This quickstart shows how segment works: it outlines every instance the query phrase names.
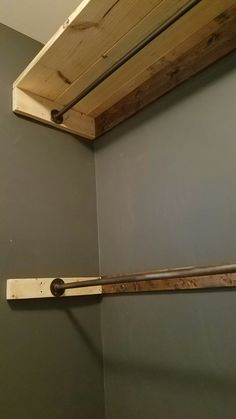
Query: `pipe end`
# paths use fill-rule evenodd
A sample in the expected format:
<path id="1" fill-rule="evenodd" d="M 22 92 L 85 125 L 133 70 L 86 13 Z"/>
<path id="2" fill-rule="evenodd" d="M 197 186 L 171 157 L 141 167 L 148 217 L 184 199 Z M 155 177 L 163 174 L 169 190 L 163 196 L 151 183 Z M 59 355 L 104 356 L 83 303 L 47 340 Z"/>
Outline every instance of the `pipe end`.
<path id="1" fill-rule="evenodd" d="M 56 278 L 51 282 L 50 289 L 51 293 L 56 297 L 62 296 L 64 294 L 65 290 L 62 288 L 60 288 L 60 285 L 64 284 L 64 281 L 60 278 Z"/>
<path id="2" fill-rule="evenodd" d="M 62 124 L 63 122 L 63 116 L 58 116 L 59 111 L 57 109 L 53 109 L 51 112 L 51 118 L 52 122 L 56 123 L 57 124 Z"/>

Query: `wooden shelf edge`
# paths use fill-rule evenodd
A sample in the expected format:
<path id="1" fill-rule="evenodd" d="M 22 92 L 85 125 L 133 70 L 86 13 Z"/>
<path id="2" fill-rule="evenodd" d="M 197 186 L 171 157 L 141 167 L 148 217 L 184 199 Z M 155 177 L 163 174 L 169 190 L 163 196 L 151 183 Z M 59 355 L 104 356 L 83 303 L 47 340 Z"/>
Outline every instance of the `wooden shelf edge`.
<path id="1" fill-rule="evenodd" d="M 54 278 L 18 278 L 14 279 L 8 279 L 6 289 L 6 300 L 27 299 L 50 298 L 57 298 L 52 295 L 50 289 L 50 285 Z M 102 286 L 93 286 L 91 287 L 70 289 L 66 290 L 62 297 L 58 297 L 60 298 L 76 296 L 94 295 L 98 295 L 102 293 Z M 71 278 L 62 278 L 65 283 L 72 282 L 97 279 L 97 277 L 76 277 Z"/>
<path id="2" fill-rule="evenodd" d="M 56 109 L 61 109 L 62 105 L 31 93 L 23 90 L 15 86 L 13 89 L 13 100 L 12 104 L 13 112 L 17 114 L 25 116 L 47 124 L 55 128 L 80 136 L 84 137 L 90 140 L 95 140 L 95 122 L 94 118 L 81 113 L 77 111 L 71 110 L 64 116 L 64 124 L 56 124 L 51 121 L 51 110 Z"/>

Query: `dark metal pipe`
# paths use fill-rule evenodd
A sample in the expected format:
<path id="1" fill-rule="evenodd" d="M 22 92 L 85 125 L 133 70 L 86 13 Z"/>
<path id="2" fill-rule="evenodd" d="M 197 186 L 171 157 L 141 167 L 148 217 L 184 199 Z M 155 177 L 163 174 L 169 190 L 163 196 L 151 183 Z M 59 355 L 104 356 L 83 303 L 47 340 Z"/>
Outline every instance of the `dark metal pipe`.
<path id="1" fill-rule="evenodd" d="M 202 0 L 191 0 L 184 6 L 175 14 L 166 21 L 128 52 L 101 75 L 88 86 L 78 95 L 60 110 L 55 109 L 51 111 L 51 119 L 54 123 L 61 124 L 63 121 L 63 115 L 67 112 L 99 85 L 104 81 L 146 46 L 158 36 L 167 29 L 192 8 Z"/>
<path id="2" fill-rule="evenodd" d="M 236 273 L 236 263 L 231 264 L 215 266 L 201 267 L 194 267 L 178 268 L 170 270 L 165 269 L 165 270 L 127 274 L 123 274 L 103 276 L 93 280 L 88 280 L 69 283 L 65 283 L 62 279 L 58 278 L 52 281 L 51 287 L 51 291 L 53 295 L 58 296 L 62 295 L 66 289 L 70 289 L 88 287 L 92 286 L 107 285 L 134 282 L 153 280 L 157 280 L 170 279 L 192 277 L 208 275 L 223 274 L 232 273 Z"/>

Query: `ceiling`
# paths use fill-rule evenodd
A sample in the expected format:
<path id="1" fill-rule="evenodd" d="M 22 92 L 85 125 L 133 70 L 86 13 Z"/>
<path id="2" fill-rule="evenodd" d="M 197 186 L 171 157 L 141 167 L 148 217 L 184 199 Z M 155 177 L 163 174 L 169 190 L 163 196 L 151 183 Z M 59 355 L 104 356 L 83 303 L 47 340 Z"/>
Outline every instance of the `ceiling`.
<path id="1" fill-rule="evenodd" d="M 41 42 L 46 43 L 59 27 L 77 7 L 81 2 L 83 0 L 61 0 L 57 1 L 53 0 L 0 0 L 0 22 L 18 31 L 27 35 L 32 38 Z"/>

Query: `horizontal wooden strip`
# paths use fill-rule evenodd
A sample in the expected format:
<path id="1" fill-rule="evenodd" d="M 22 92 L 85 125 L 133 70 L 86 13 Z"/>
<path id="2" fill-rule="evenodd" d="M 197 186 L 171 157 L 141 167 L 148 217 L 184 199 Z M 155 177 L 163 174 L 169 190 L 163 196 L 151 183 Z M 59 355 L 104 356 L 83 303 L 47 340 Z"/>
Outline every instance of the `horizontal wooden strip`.
<path id="1" fill-rule="evenodd" d="M 166 60 L 164 68 L 157 73 L 155 66 L 151 68 L 154 74 L 150 79 L 146 81 L 106 111 L 96 118 L 96 136 L 100 135 L 109 130 L 124 120 L 133 115 L 144 107 L 174 88 L 192 76 L 227 54 L 231 51 L 236 48 L 236 6 L 218 16 L 210 24 L 210 36 L 207 29 L 203 27 L 203 37 L 201 32 L 194 35 L 200 39 L 200 42 L 195 42 L 193 47 L 189 47 L 183 55 L 179 56 L 176 50 L 176 59 Z M 212 24 L 215 29 L 215 23 L 218 29 L 212 31 Z"/>
<path id="2" fill-rule="evenodd" d="M 165 31 L 143 50 L 134 57 L 120 69 L 78 104 L 75 109 L 80 110 L 95 117 L 102 113 L 118 102 L 158 72 L 165 68 L 169 63 L 174 61 L 184 54 L 191 48 L 198 44 L 203 38 L 208 36 L 220 26 L 220 22 L 215 19 L 223 13 L 226 13 L 231 7 L 236 6 L 236 0 L 214 0 L 214 8 L 212 5 L 212 0 L 203 0 L 187 13 L 167 30 Z"/>
<path id="3" fill-rule="evenodd" d="M 95 123 L 93 118 L 77 111 L 71 110 L 64 116 L 64 120 L 63 124 L 58 125 L 51 121 L 51 110 L 56 109 L 60 109 L 61 105 L 57 103 L 40 97 L 31 93 L 27 92 L 15 87 L 13 90 L 13 111 L 18 114 L 32 118 L 38 121 L 43 122 L 55 128 L 59 129 L 78 135 L 82 136 L 88 139 L 95 139 Z"/>
<path id="4" fill-rule="evenodd" d="M 225 288 L 236 287 L 236 273 L 229 273 L 227 274 L 221 274 L 179 278 L 171 279 L 165 279 L 142 281 L 135 281 L 127 283 L 97 286 L 93 286 L 84 288 L 77 288 L 65 290 L 65 293 L 60 298 L 73 296 L 96 295 L 131 293 L 156 292 L 167 291 L 179 291 L 204 289 Z M 55 298 L 50 291 L 50 285 L 54 278 L 18 278 L 14 279 L 7 279 L 7 285 L 6 296 L 7 300 L 42 298 Z M 97 277 L 75 277 L 71 278 L 62 278 L 65 283 L 91 280 L 97 279 Z"/>
<path id="5" fill-rule="evenodd" d="M 136 293 L 149 292 L 192 290 L 204 289 L 236 287 L 236 274 L 234 273 L 232 274 L 225 274 L 204 276 L 173 279 L 154 280 L 135 282 L 126 283 L 122 284 L 104 285 L 102 287 L 102 295 L 109 294 Z"/>
<path id="6" fill-rule="evenodd" d="M 145 0 L 143 3 L 138 0 L 83 0 L 76 10 L 67 20 L 54 37 L 49 42 L 17 81 L 16 85 L 21 88 L 29 91 L 43 97 L 54 100 L 71 84 L 99 59 L 104 60 L 104 54 L 128 32 L 156 6 L 166 0 Z"/>
<path id="7" fill-rule="evenodd" d="M 180 0 L 173 2 L 173 0 L 164 0 L 160 2 L 146 15 L 135 25 L 119 40 L 110 48 L 101 55 L 95 63 L 91 66 L 61 94 L 55 99 L 64 105 L 70 101 L 90 84 L 99 76 L 103 73 L 153 31 L 159 27 L 178 12 L 185 6 L 191 2 L 188 0 Z M 81 103 L 74 109 L 83 109 L 83 104 Z"/>
<path id="8" fill-rule="evenodd" d="M 18 278 L 14 279 L 7 279 L 7 287 L 6 296 L 7 300 L 23 299 L 42 298 L 55 298 L 52 294 L 50 290 L 50 285 L 54 278 Z M 66 290 L 64 294 L 60 298 L 75 296 L 92 295 L 101 294 L 102 291 L 101 286 L 94 286 L 90 287 L 70 289 Z M 97 279 L 97 277 L 74 277 L 72 278 L 62 278 L 66 283 L 70 282 L 74 282 L 86 280 L 90 280 Z"/>

